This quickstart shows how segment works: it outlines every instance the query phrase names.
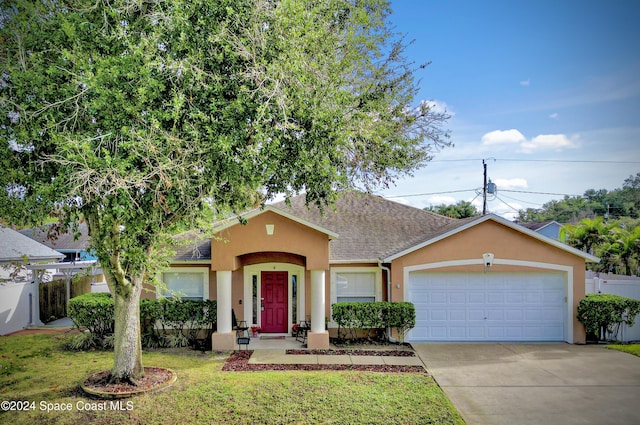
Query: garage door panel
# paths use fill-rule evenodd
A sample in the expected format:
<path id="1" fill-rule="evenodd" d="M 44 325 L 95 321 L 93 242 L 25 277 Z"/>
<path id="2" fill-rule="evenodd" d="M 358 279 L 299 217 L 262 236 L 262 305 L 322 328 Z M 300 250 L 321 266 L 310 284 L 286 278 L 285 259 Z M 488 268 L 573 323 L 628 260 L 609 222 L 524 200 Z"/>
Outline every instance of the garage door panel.
<path id="1" fill-rule="evenodd" d="M 434 309 L 430 311 L 428 315 L 431 321 L 446 321 L 447 319 L 447 310 L 445 309 Z"/>
<path id="2" fill-rule="evenodd" d="M 415 272 L 409 274 L 408 299 L 413 301 L 416 308 L 416 328 L 409 333 L 409 340 L 474 341 L 490 340 L 495 341 L 564 341 L 566 314 L 565 276 L 560 273 L 440 273 Z"/>
<path id="3" fill-rule="evenodd" d="M 462 309 L 458 309 L 454 310 L 450 310 L 449 312 L 448 319 L 451 321 L 458 321 L 465 322 L 467 317 L 466 310 Z"/>
<path id="4" fill-rule="evenodd" d="M 468 305 L 469 304 L 480 304 L 485 305 L 486 301 L 485 293 L 479 292 L 471 292 L 467 294 Z"/>
<path id="5" fill-rule="evenodd" d="M 449 294 L 448 301 L 449 304 L 466 304 L 466 293 L 462 292 L 454 292 Z"/>
<path id="6" fill-rule="evenodd" d="M 487 303 L 490 304 L 504 304 L 505 300 L 505 294 L 500 292 L 495 292 L 491 291 L 489 292 L 488 292 L 486 297 L 487 299 Z"/>

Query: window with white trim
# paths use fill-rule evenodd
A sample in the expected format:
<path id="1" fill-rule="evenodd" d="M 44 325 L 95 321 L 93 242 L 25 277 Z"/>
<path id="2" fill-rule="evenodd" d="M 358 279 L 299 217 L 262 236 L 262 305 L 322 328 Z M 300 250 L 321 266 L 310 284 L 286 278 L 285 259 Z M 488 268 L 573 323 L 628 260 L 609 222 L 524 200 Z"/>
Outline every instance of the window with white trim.
<path id="1" fill-rule="evenodd" d="M 175 268 L 162 273 L 162 280 L 166 286 L 166 290 L 158 291 L 162 296 L 169 297 L 175 296 L 182 299 L 197 300 L 209 299 L 208 288 L 208 268 L 196 268 L 192 269 L 186 268 Z"/>
<path id="2" fill-rule="evenodd" d="M 336 302 L 372 302 L 376 301 L 376 272 L 335 272 L 335 290 Z"/>

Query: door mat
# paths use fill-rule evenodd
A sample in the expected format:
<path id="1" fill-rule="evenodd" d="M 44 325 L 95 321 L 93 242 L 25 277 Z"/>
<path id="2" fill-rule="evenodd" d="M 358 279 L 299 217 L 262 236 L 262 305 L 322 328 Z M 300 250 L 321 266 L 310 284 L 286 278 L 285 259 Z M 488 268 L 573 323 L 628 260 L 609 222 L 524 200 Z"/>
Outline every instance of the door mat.
<path id="1" fill-rule="evenodd" d="M 285 339 L 285 336 L 277 336 L 265 335 L 261 335 L 260 338 L 260 340 L 274 340 Z"/>

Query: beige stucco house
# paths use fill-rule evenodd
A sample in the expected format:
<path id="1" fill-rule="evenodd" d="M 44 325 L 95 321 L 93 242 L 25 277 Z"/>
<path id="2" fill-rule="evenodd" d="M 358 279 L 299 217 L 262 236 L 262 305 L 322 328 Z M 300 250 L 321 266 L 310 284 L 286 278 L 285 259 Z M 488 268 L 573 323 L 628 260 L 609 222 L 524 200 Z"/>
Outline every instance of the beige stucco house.
<path id="1" fill-rule="evenodd" d="M 328 348 L 329 333 L 336 332 L 331 318 L 331 304 L 342 301 L 411 301 L 416 307 L 416 327 L 409 332 L 408 341 L 565 341 L 571 343 L 585 343 L 585 329 L 576 319 L 577 302 L 584 297 L 585 261 L 598 261 L 597 258 L 494 215 L 455 220 L 360 192 L 349 192 L 341 195 L 334 206 L 326 209 L 323 214 L 315 207 L 306 208 L 304 195 L 292 198 L 290 206 L 283 202 L 250 211 L 242 215 L 244 223 L 235 218 L 218 224 L 214 236 L 182 247 L 169 269 L 161 275 L 167 287 L 190 297 L 217 300 L 218 328 L 212 339 L 214 349 L 234 349 L 235 334 L 232 330 L 232 309 L 238 319 L 261 327 L 263 333 L 284 334 L 291 332 L 292 324 L 311 319 L 308 348 Z"/>

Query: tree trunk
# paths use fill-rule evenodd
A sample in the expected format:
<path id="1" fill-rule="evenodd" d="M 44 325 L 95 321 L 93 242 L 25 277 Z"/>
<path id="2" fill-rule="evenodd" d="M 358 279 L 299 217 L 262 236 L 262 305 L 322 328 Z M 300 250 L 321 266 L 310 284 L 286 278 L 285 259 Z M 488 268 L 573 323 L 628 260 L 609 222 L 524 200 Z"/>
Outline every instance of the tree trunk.
<path id="1" fill-rule="evenodd" d="M 127 382 L 137 385 L 137 381 L 144 373 L 142 362 L 142 356 L 140 326 L 140 298 L 142 287 L 142 277 L 131 284 L 129 291 L 112 291 L 115 305 L 114 352 L 115 359 L 110 378 L 111 382 Z"/>

